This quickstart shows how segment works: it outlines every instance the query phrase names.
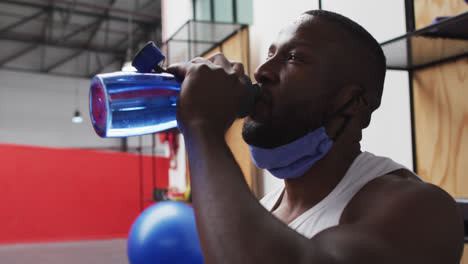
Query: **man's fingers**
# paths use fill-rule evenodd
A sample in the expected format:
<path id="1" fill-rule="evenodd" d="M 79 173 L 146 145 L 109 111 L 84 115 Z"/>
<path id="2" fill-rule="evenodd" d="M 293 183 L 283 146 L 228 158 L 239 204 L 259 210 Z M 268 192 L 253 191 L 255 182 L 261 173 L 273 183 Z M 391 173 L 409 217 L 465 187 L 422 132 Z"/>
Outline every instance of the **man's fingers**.
<path id="1" fill-rule="evenodd" d="M 218 52 L 208 58 L 208 60 L 209 60 L 215 64 L 221 66 L 226 72 L 230 73 L 234 72 L 240 79 L 244 79 L 245 77 L 245 72 L 243 64 L 239 62 L 233 61 L 229 61 L 222 53 Z"/>
<path id="2" fill-rule="evenodd" d="M 212 62 L 209 59 L 201 57 L 197 57 L 193 58 L 191 61 L 190 59 L 190 63 L 195 64 L 202 63 L 209 64 Z"/>
<path id="3" fill-rule="evenodd" d="M 232 69 L 232 65 L 230 61 L 224 56 L 224 54 L 218 52 L 212 55 L 213 56 L 208 57 L 208 60 L 217 65 L 221 66 L 226 72 L 230 72 Z"/>
<path id="4" fill-rule="evenodd" d="M 213 63 L 208 59 L 200 57 L 197 57 L 187 62 L 176 63 L 171 65 L 167 68 L 167 72 L 174 74 L 177 77 L 183 80 L 186 75 L 194 68 L 194 64 L 205 64 L 209 65 Z"/>
<path id="5" fill-rule="evenodd" d="M 243 64 L 239 62 L 231 62 L 232 66 L 232 67 L 238 76 L 241 78 L 245 76 L 245 72 Z"/>
<path id="6" fill-rule="evenodd" d="M 188 62 L 178 63 L 170 65 L 167 69 L 168 72 L 174 74 L 178 78 L 182 80 L 192 71 L 197 69 L 201 66 L 207 66 L 212 69 L 215 69 L 221 67 L 225 72 L 230 74 L 234 73 L 242 80 L 246 77 L 243 64 L 239 62 L 232 62 L 227 59 L 222 53 L 217 53 L 207 58 L 197 57 L 193 59 Z"/>
<path id="7" fill-rule="evenodd" d="M 183 63 L 179 63 L 171 64 L 166 70 L 166 71 L 174 75 L 178 78 L 182 80 L 183 80 L 187 73 L 189 68 L 190 64 L 186 62 L 181 62 Z"/>

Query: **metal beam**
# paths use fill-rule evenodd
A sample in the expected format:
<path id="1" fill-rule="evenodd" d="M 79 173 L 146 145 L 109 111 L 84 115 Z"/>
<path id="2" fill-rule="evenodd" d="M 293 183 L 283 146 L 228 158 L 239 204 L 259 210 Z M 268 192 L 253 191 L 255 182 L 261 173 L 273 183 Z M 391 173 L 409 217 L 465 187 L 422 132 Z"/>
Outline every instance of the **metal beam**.
<path id="1" fill-rule="evenodd" d="M 65 58 L 64 58 L 50 66 L 49 67 L 46 71 L 49 72 L 55 68 L 72 59 L 80 55 L 85 51 L 88 49 L 84 48 L 73 53 Z M 125 37 L 120 40 L 113 46 L 109 49 L 116 50 L 119 48 L 119 47 L 128 42 L 128 37 Z M 121 52 L 117 53 L 113 53 L 115 59 L 111 61 L 113 63 L 118 60 L 122 60 L 125 56 L 125 51 L 127 50 L 122 49 Z M 101 66 L 97 72 L 101 72 L 103 68 L 105 68 L 107 65 L 103 66 Z M 137 43 L 143 39 L 138 39 L 134 42 Z M 136 31 L 140 30 L 140 28 L 138 28 L 134 31 Z M 92 74 L 93 77 L 96 74 Z M 91 51 L 93 50 L 89 50 L 87 51 Z"/>
<path id="2" fill-rule="evenodd" d="M 37 43 L 33 43 L 35 44 L 29 45 L 27 47 L 20 50 L 5 58 L 0 61 L 0 67 L 1 67 L 11 61 L 28 53 L 32 51 L 40 46 L 41 45 Z M 45 36 L 46 31 L 48 24 L 49 23 L 45 22 L 42 29 L 42 36 Z M 48 20 L 50 20 L 52 9 L 48 7 L 48 8 L 43 9 L 50 14 L 47 19 Z M 0 35 L 1 37 L 1 33 Z"/>
<path id="3" fill-rule="evenodd" d="M 89 74 L 90 62 L 90 52 L 87 52 L 86 55 L 86 64 L 85 73 L 86 75 Z"/>
<path id="4" fill-rule="evenodd" d="M 48 35 L 43 32 L 40 34 L 34 34 L 15 32 L 10 30 L 0 33 L 0 40 L 9 40 L 22 42 L 28 44 L 26 47 L 5 58 L 0 60 L 0 67 L 15 59 L 41 46 L 41 45 L 68 49 L 73 51 L 66 58 L 54 63 L 54 65 L 44 67 L 44 71 L 51 71 L 55 68 L 87 51 L 96 53 L 96 57 L 100 54 L 109 54 L 114 57 L 107 63 L 103 63 L 99 61 L 97 66 L 99 69 L 98 74 L 104 68 L 110 64 L 114 64 L 118 61 L 124 61 L 126 48 L 121 48 L 130 41 L 127 35 L 117 43 L 109 47 L 98 44 L 91 45 L 92 40 L 101 28 L 102 23 L 112 20 L 121 21 L 126 23 L 130 22 L 125 18 L 111 16 L 109 11 L 98 13 L 92 11 L 90 12 L 73 9 L 74 15 L 80 15 L 97 18 L 97 21 L 80 27 L 72 32 L 59 39 L 51 39 Z M 153 21 L 137 19 L 133 19 L 131 23 L 135 25 L 135 32 L 145 32 L 134 39 L 131 44 L 134 46 L 144 39 L 149 37 L 148 30 L 160 26 L 160 21 Z M 32 2 L 22 1 L 3 0 L 0 2 L 16 5 L 44 9 L 50 12 L 57 11 L 68 11 L 68 8 L 64 6 L 53 6 L 41 4 L 37 1 Z M 75 35 L 79 33 L 91 29 L 92 31 L 88 36 L 88 41 L 78 41 L 80 40 L 67 41 Z M 148 0 L 139 6 L 146 6 L 151 4 L 151 0 Z M 38 19 L 39 14 L 34 17 L 28 18 L 28 20 L 34 19 Z M 47 21 L 44 25 L 44 29 L 47 27 Z M 112 0 L 111 5 L 116 1 Z M 107 9 L 111 9 L 110 5 Z M 39 69 L 33 70 L 37 72 Z"/>
<path id="5" fill-rule="evenodd" d="M 5 64 L 29 52 L 30 52 L 40 46 L 36 44 L 32 44 L 23 49 L 20 50 L 5 58 L 0 61 L 0 67 L 1 67 Z"/>
<path id="6" fill-rule="evenodd" d="M 109 7 L 105 12 L 104 16 L 99 19 L 93 23 L 91 24 L 95 25 L 94 31 L 90 34 L 86 42 L 89 46 L 92 40 L 98 31 L 99 28 L 106 19 L 108 17 L 111 7 L 115 4 L 116 0 L 111 0 L 109 4 Z M 56 68 L 57 67 L 72 59 L 79 56 L 88 49 L 84 47 L 84 49 L 78 51 L 74 53 L 70 56 L 68 56 L 54 63 L 45 69 L 45 72 L 49 72 Z"/>
<path id="7" fill-rule="evenodd" d="M 144 3 L 139 6 L 138 7 L 139 10 L 145 9 L 152 4 L 156 2 L 153 0 L 146 0 L 148 1 Z"/>
<path id="8" fill-rule="evenodd" d="M 98 21 L 93 21 L 92 23 L 86 24 L 78 28 L 67 34 L 61 38 L 56 41 L 58 42 L 64 42 L 76 35 L 84 31 L 86 31 L 96 27 L 97 28 L 99 28 L 100 24 L 100 20 L 96 20 Z"/>
<path id="9" fill-rule="evenodd" d="M 23 6 L 37 8 L 41 8 L 41 9 L 46 7 L 49 5 L 42 4 L 35 2 L 29 2 L 14 0 L 3 0 L 0 2 L 19 6 Z M 80 10 L 74 10 L 74 14 L 91 17 L 98 18 L 102 17 L 102 13 L 98 13 Z M 139 19 L 133 19 L 133 22 L 137 24 L 144 25 L 148 26 L 154 24 L 154 21 L 143 20 Z M 108 19 L 127 23 L 128 22 L 126 18 L 117 16 L 110 15 L 109 14 Z M 68 11 L 68 9 L 63 7 L 58 6 L 54 6 L 55 10 L 62 11 Z M 160 18 L 160 16 L 159 16 L 155 18 Z"/>
<path id="10" fill-rule="evenodd" d="M 66 28 L 69 22 L 71 17 L 74 12 L 76 3 L 76 0 L 72 0 L 74 1 L 70 4 L 72 6 L 70 7 L 67 6 L 67 10 L 65 11 L 58 10 L 58 14 L 59 14 L 62 21 L 63 26 Z"/>
<path id="11" fill-rule="evenodd" d="M 88 45 L 88 43 L 68 42 L 66 44 L 60 43 L 46 39 L 39 35 L 19 34 L 0 34 L 0 40 L 10 40 L 17 41 L 25 43 L 34 43 L 38 45 L 46 45 L 54 47 L 73 49 L 87 49 L 90 51 L 102 53 L 112 54 L 116 54 L 125 53 L 125 49 L 120 49 L 104 48 L 106 47 Z"/>
<path id="12" fill-rule="evenodd" d="M 123 57 L 115 57 L 104 66 L 98 67 L 100 68 L 91 74 L 87 76 L 91 78 L 97 74 L 101 73 L 102 72 L 104 68 L 117 62 L 118 61 L 122 61 L 123 63 Z"/>
<path id="13" fill-rule="evenodd" d="M 53 31 L 53 27 L 52 20 L 53 22 L 54 10 L 52 5 L 50 9 L 48 9 L 48 14 L 46 22 L 43 24 L 42 33 L 43 39 L 47 40 L 50 39 Z M 46 54 L 46 46 L 42 46 L 41 49 L 40 65 L 40 69 L 38 70 L 42 70 L 45 66 Z"/>
<path id="14" fill-rule="evenodd" d="M 96 61 L 98 65 L 98 68 L 101 68 L 102 66 L 102 62 L 99 54 L 96 53 L 95 55 Z"/>
<path id="15" fill-rule="evenodd" d="M 152 20 L 157 19 L 157 17 L 148 14 L 136 12 L 140 9 L 135 9 L 135 11 L 130 11 L 125 9 L 115 8 L 111 8 L 111 12 L 118 13 L 122 14 L 126 16 L 131 16 L 141 18 L 146 18 L 151 21 Z M 101 11 L 106 10 L 110 7 L 107 6 L 94 4 L 99 1 L 94 1 L 94 3 L 92 3 L 84 1 L 78 1 L 77 0 L 76 5 L 82 8 L 93 9 L 91 10 Z M 39 1 L 46 2 L 51 2 L 54 4 L 63 4 L 67 5 L 69 4 L 68 0 L 41 0 Z M 138 5 L 139 0 L 132 0 Z"/>
<path id="16" fill-rule="evenodd" d="M 48 66 L 47 68 L 42 71 L 47 73 L 60 66 L 72 59 L 80 55 L 83 51 L 81 49 L 74 52 L 70 55 L 58 60 L 57 62 L 53 63 L 53 64 Z"/>
<path id="17" fill-rule="evenodd" d="M 67 31 L 70 31 L 83 26 L 86 24 L 81 23 L 61 22 L 62 18 L 57 20 L 52 21 L 54 25 L 60 25 L 60 27 L 66 28 L 64 27 L 71 29 Z M 24 16 L 20 14 L 7 11 L 7 12 L 0 10 L 0 17 L 13 17 L 19 20 L 23 18 Z M 116 28 L 112 29 L 108 29 L 109 33 L 122 35 L 127 34 L 127 32 Z M 32 21 L 29 23 L 45 23 L 47 20 L 47 18 L 37 17 L 39 18 L 36 18 Z M 93 21 L 97 18 L 89 19 L 91 18 L 75 15 L 72 17 L 78 17 L 82 18 L 86 21 Z M 106 29 L 101 27 L 100 29 L 99 27 L 99 32 L 105 31 Z M 134 24 L 134 27 L 141 26 L 148 26 L 146 25 Z M 69 32 L 62 32 L 61 34 L 62 36 Z M 56 11 L 56 13 L 60 13 L 60 11 Z M 109 23 L 109 19 L 105 20 Z M 61 37 L 57 36 L 57 40 Z M 1 22 L 0 21 L 0 25 L 3 26 Z M 0 4 L 1 2 L 3 0 L 0 0 Z M 152 24 L 147 24 L 150 25 L 154 25 Z M 121 22 L 117 23 L 121 24 Z"/>
<path id="18" fill-rule="evenodd" d="M 101 72 L 102 72 L 103 69 L 109 65 L 110 65 L 118 61 L 119 60 L 124 61 L 125 55 L 121 55 L 123 56 L 114 56 L 114 58 L 109 62 L 107 64 L 100 67 L 99 68 L 99 69 L 90 75 L 88 76 L 91 77 L 92 77 L 97 74 Z M 125 37 L 114 46 L 114 48 L 118 48 L 119 46 L 123 45 L 129 41 L 130 40 L 126 37 Z M 140 38 L 135 40 L 133 44 L 136 44 L 144 39 Z M 138 28 L 137 30 L 139 30 Z"/>
<path id="19" fill-rule="evenodd" d="M 109 4 L 109 8 L 107 9 L 106 10 L 104 16 L 100 18 L 97 22 L 98 25 L 94 30 L 89 36 L 87 40 L 88 43 L 91 43 L 96 34 L 104 21 L 109 17 L 109 13 L 113 5 L 115 4 L 116 0 L 111 0 Z"/>
<path id="20" fill-rule="evenodd" d="M 48 11 L 48 7 L 46 7 L 41 10 L 29 16 L 25 17 L 18 21 L 4 27 L 0 29 L 0 34 L 2 34 L 9 31 L 14 28 L 24 24 L 44 14 Z"/>
<path id="21" fill-rule="evenodd" d="M 80 51 L 75 52 L 51 65 L 44 71 L 46 72 L 50 72 L 54 69 L 62 65 L 68 61 L 80 56 L 80 55 L 88 49 L 85 48 Z M 126 43 L 130 40 L 126 37 L 125 37 L 115 45 L 114 48 L 117 48 L 125 43 Z M 90 43 L 96 34 L 98 30 L 101 25 L 99 25 L 99 26 L 95 28 L 94 32 L 89 36 L 87 42 Z M 140 38 L 135 40 L 133 44 L 131 45 L 136 44 L 144 38 Z M 159 24 L 160 23 L 155 23 L 150 26 L 144 27 L 147 29 Z M 116 60 L 121 60 L 123 55 L 121 56 L 116 56 Z M 104 67 L 105 69 L 105 66 L 101 66 L 98 72 L 101 72 Z M 110 3 L 110 7 L 111 6 L 115 3 L 115 0 Z M 101 24 L 106 20 L 104 19 L 100 21 Z M 135 31 L 139 31 L 138 27 Z"/>
<path id="22" fill-rule="evenodd" d="M 14 71 L 24 72 L 33 73 L 38 73 L 38 71 L 36 70 L 27 69 L 16 67 L 3 66 L 1 67 L 0 68 L 2 69 Z M 49 75 L 61 76 L 70 77 L 75 77 L 88 78 L 89 76 L 82 74 L 65 73 L 53 72 L 48 74 Z"/>

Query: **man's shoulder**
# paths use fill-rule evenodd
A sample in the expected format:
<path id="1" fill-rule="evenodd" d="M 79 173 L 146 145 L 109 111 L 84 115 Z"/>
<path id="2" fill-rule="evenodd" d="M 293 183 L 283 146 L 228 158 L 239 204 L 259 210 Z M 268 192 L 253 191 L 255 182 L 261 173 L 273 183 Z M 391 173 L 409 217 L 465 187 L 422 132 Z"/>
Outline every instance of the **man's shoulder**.
<path id="1" fill-rule="evenodd" d="M 387 214 L 390 216 L 399 214 L 402 211 L 407 213 L 398 217 L 413 217 L 413 216 L 438 218 L 438 216 L 449 217 L 459 217 L 458 208 L 454 199 L 448 193 L 438 186 L 423 181 L 413 173 L 404 169 L 402 169 L 379 177 L 367 183 L 353 198 L 346 207 L 340 222 L 344 223 L 361 219 L 374 214 Z"/>
<path id="2" fill-rule="evenodd" d="M 417 249 L 424 256 L 424 250 L 434 250 L 434 255 L 443 259 L 448 256 L 452 256 L 454 251 L 461 252 L 463 245 L 464 229 L 463 218 L 459 208 L 455 201 L 449 194 L 439 187 L 429 183 L 424 182 L 413 176 L 391 173 L 378 178 L 368 183 L 351 201 L 345 209 L 340 220 L 340 224 L 346 224 L 350 226 L 363 226 L 376 233 L 390 243 L 397 243 L 404 248 L 416 250 L 414 244 L 418 244 Z"/>
<path id="3" fill-rule="evenodd" d="M 354 160 L 349 169 L 347 173 L 355 174 L 355 177 L 358 177 L 363 180 L 368 179 L 364 181 L 371 181 L 384 175 L 392 174 L 396 174 L 401 176 L 404 178 L 410 178 L 417 179 L 421 180 L 421 178 L 411 171 L 404 165 L 388 157 L 375 155 L 375 154 L 365 151 L 357 156 Z"/>

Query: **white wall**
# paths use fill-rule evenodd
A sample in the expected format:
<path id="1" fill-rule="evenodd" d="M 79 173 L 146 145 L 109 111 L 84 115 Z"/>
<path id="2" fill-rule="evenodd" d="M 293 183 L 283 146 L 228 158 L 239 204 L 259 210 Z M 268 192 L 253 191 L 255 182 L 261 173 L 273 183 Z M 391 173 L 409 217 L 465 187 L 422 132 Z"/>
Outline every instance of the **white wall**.
<path id="1" fill-rule="evenodd" d="M 163 35 L 163 42 L 169 38 L 188 20 L 193 18 L 193 11 L 192 0 L 162 0 L 162 13 Z"/>
<path id="2" fill-rule="evenodd" d="M 119 146 L 120 142 L 118 139 L 103 139 L 96 135 L 90 122 L 88 102 L 88 95 L 90 79 L 84 79 L 54 76 L 50 75 L 0 70 L 0 143 L 9 143 L 56 147 L 98 147 Z M 75 99 L 76 88 L 78 89 L 79 103 L 79 109 L 83 118 L 83 122 L 77 124 L 70 122 L 76 108 Z"/>

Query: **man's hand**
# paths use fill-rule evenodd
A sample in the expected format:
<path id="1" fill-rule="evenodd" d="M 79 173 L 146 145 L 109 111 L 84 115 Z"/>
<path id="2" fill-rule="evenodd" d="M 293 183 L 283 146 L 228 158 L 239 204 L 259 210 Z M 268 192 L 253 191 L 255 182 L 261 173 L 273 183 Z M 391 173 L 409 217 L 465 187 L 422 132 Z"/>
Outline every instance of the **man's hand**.
<path id="1" fill-rule="evenodd" d="M 235 62 L 230 62 L 222 53 L 217 53 L 206 59 L 202 58 L 196 58 L 188 62 L 171 65 L 167 70 L 179 77 L 184 77 L 178 101 L 177 117 L 179 128 L 184 134 L 192 129 L 207 129 L 213 133 L 224 136 L 225 131 L 229 128 L 239 112 L 240 106 L 247 94 L 247 89 L 244 71 L 242 64 Z"/>

